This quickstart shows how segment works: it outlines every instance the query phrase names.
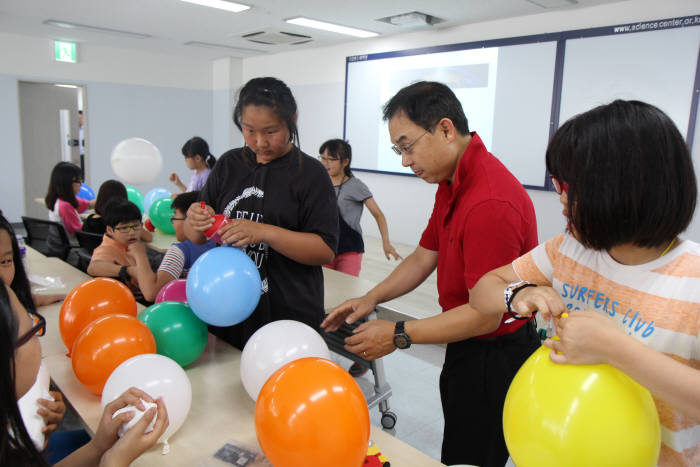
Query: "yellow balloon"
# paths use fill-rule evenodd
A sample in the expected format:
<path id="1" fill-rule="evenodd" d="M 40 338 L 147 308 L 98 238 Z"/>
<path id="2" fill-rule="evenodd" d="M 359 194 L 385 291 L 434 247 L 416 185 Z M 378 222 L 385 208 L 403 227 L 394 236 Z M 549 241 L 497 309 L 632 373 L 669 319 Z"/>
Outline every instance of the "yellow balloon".
<path id="1" fill-rule="evenodd" d="M 542 345 L 522 366 L 511 383 L 505 401 L 503 417 L 504 434 L 509 453 L 517 467 L 583 467 L 656 466 L 660 448 L 660 430 L 657 410 L 649 392 L 625 374 L 610 365 L 563 365 L 553 363 L 549 358 L 550 349 Z"/>

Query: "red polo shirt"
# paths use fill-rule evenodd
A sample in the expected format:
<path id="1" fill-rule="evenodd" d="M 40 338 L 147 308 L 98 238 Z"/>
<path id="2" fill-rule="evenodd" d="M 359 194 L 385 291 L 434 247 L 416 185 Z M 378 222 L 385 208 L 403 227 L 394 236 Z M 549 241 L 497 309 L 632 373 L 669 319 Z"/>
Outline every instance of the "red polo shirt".
<path id="1" fill-rule="evenodd" d="M 454 184 L 447 180 L 440 183 L 436 194 L 434 206 L 428 225 L 420 239 L 420 247 L 439 252 L 437 270 L 437 284 L 440 306 L 444 311 L 469 303 L 469 291 L 486 272 L 510 263 L 536 246 L 538 242 L 536 219 L 532 201 L 521 184 L 498 159 L 488 152 L 479 136 L 472 132 L 472 138 L 458 164 Z M 513 332 L 524 324 L 527 320 L 512 320 L 506 325 L 509 315 L 505 314 L 497 330 L 480 338 L 492 337 Z"/>

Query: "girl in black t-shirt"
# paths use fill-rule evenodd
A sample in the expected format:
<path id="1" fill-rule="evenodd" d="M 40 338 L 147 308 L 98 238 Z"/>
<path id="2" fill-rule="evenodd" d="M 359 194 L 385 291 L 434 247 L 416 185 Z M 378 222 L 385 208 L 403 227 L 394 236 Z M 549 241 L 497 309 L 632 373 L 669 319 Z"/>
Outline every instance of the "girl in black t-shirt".
<path id="1" fill-rule="evenodd" d="M 262 280 L 261 298 L 257 308 L 249 318 L 238 325 L 226 328 L 212 328 L 213 332 L 241 349 L 257 329 L 270 322 L 282 319 L 298 320 L 318 329 L 324 314 L 323 278 L 321 266 L 334 258 L 338 240 L 338 216 L 335 195 L 326 170 L 319 161 L 303 153 L 298 147 L 297 106 L 291 91 L 283 82 L 275 78 L 257 78 L 248 82 L 239 93 L 233 117 L 245 140 L 245 147 L 228 151 L 219 158 L 200 194 L 200 200 L 206 202 L 206 210 L 196 203 L 188 209 L 185 230 L 190 240 L 200 244 L 207 240 L 203 234 L 212 224 L 212 214 L 222 213 L 233 220 L 219 231 L 223 243 L 243 248 L 257 266 Z"/>

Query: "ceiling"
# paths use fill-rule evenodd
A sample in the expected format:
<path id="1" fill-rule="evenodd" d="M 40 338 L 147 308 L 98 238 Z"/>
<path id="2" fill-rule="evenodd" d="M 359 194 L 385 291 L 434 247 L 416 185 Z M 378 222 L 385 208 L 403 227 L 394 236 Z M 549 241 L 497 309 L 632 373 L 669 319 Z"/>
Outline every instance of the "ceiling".
<path id="1" fill-rule="evenodd" d="M 253 8 L 240 13 L 233 13 L 174 0 L 0 0 L 0 31 L 4 32 L 105 46 L 211 59 L 227 56 L 244 57 L 364 40 L 329 32 L 325 32 L 284 23 L 285 19 L 301 16 L 376 32 L 382 37 L 423 29 L 439 29 L 496 19 L 533 14 L 554 10 L 567 10 L 620 1 L 614 0 L 410 0 L 392 1 L 370 0 L 239 0 Z M 413 11 L 418 11 L 446 20 L 433 26 L 403 27 L 376 21 L 381 18 Z M 300 38 L 293 40 L 302 44 L 278 44 L 268 45 L 251 42 L 241 36 L 261 31 L 274 34 L 289 33 L 310 36 L 311 40 Z M 143 34 L 151 37 L 141 38 L 126 37 L 110 33 L 70 29 L 44 24 L 47 19 Z M 188 41 L 232 47 L 231 49 L 185 45 Z"/>

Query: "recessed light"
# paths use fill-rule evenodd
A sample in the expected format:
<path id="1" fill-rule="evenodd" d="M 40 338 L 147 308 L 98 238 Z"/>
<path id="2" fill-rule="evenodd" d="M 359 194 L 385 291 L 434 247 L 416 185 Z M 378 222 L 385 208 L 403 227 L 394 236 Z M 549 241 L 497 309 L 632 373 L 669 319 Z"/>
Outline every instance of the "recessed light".
<path id="1" fill-rule="evenodd" d="M 224 10 L 237 13 L 251 8 L 250 6 L 232 2 L 225 0 L 180 0 L 185 2 Z"/>
<path id="2" fill-rule="evenodd" d="M 302 17 L 298 17 L 285 20 L 288 23 L 311 28 L 333 32 L 363 38 L 374 37 L 380 35 L 377 33 L 343 26 Z"/>
<path id="3" fill-rule="evenodd" d="M 80 30 L 124 36 L 141 39 L 151 38 L 152 36 L 148 34 L 138 33 L 96 26 L 87 25 L 57 20 L 50 19 L 43 21 L 43 24 L 74 30 Z"/>
<path id="4" fill-rule="evenodd" d="M 77 89 L 78 87 L 79 86 L 68 84 L 54 84 L 54 86 L 59 87 L 66 88 L 70 88 Z"/>

